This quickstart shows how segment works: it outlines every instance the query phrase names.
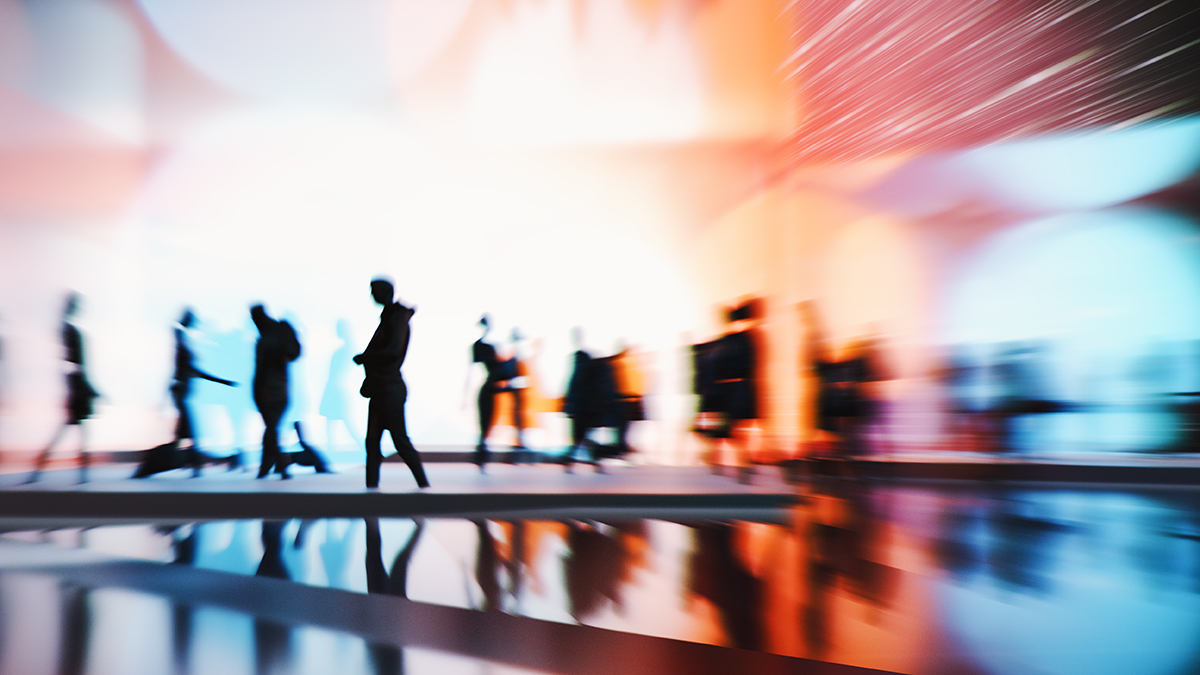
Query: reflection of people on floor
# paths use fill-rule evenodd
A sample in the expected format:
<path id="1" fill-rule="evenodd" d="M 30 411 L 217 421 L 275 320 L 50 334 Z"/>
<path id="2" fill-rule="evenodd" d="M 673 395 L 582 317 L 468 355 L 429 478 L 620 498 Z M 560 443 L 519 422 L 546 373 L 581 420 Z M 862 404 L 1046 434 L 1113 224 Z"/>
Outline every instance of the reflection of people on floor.
<path id="1" fill-rule="evenodd" d="M 392 595 L 407 599 L 407 580 L 408 568 L 424 527 L 423 519 L 415 518 L 415 527 L 407 542 L 398 553 L 392 565 L 390 575 L 383 563 L 382 554 L 382 540 L 378 517 L 364 517 L 366 540 L 366 575 L 368 592 Z M 400 647 L 391 644 L 371 643 L 367 645 L 369 657 L 376 675 L 401 675 L 404 671 L 403 651 Z"/>
<path id="2" fill-rule="evenodd" d="M 509 523 L 508 539 L 510 546 L 507 561 L 509 584 L 509 594 L 513 601 L 513 607 L 510 612 L 520 614 L 522 610 L 522 593 L 524 585 L 526 557 L 528 553 L 526 524 L 524 520 L 517 520 Z"/>
<path id="3" fill-rule="evenodd" d="M 256 617 L 254 623 L 256 674 L 261 675 L 290 671 L 291 627 Z M 291 581 L 291 577 L 283 558 L 283 530 L 287 521 L 271 521 L 263 520 L 262 525 L 262 544 L 264 553 L 255 575 Z"/>
<path id="4" fill-rule="evenodd" d="M 735 547 L 736 530 L 734 525 L 727 523 L 712 523 L 694 528 L 695 544 L 690 561 L 688 584 L 690 591 L 707 600 L 717 609 L 731 647 L 760 651 L 764 646 L 764 623 L 765 589 L 763 582 L 751 573 L 741 559 Z"/>
<path id="5" fill-rule="evenodd" d="M 195 322 L 195 317 L 191 309 L 186 309 L 174 331 L 176 349 L 174 379 L 170 389 L 173 401 L 178 412 L 174 443 L 180 445 L 187 441 L 188 453 L 194 476 L 200 476 L 203 455 L 198 446 L 198 440 L 188 401 L 191 390 L 191 379 L 199 378 L 227 386 L 237 386 L 234 382 L 210 374 L 198 368 L 195 364 L 195 358 L 188 345 L 187 332 Z"/>
<path id="6" fill-rule="evenodd" d="M 647 535 L 645 521 L 631 521 L 614 524 L 588 523 L 572 521 L 568 524 L 566 543 L 569 552 L 564 561 L 564 572 L 571 616 L 581 623 L 605 608 L 605 599 L 619 612 L 623 604 L 622 587 L 632 580 L 634 568 L 645 566 L 646 562 L 642 556 Z"/>
<path id="7" fill-rule="evenodd" d="M 501 565 L 500 557 L 497 550 L 497 543 L 489 528 L 488 521 L 477 518 L 474 522 L 478 535 L 478 545 L 476 551 L 475 578 L 482 592 L 482 602 L 478 609 L 487 612 L 498 612 L 503 610 L 500 580 L 499 576 Z"/>
<path id="8" fill-rule="evenodd" d="M 171 602 L 172 659 L 175 675 L 186 675 L 191 672 L 190 664 L 194 615 L 194 609 L 189 605 L 179 602 Z"/>
<path id="9" fill-rule="evenodd" d="M 829 624 L 833 620 L 829 606 L 833 595 L 839 591 L 849 592 L 865 602 L 873 611 L 886 607 L 895 593 L 898 580 L 898 571 L 883 562 L 885 520 L 878 512 L 866 483 L 854 480 L 824 478 L 817 482 L 812 496 L 814 520 L 801 525 L 803 538 L 809 542 L 805 571 L 808 583 L 807 600 L 804 609 L 806 642 L 813 658 L 822 658 L 829 646 Z"/>
<path id="10" fill-rule="evenodd" d="M 393 644 L 373 643 L 367 643 L 368 656 L 375 675 L 404 675 L 405 671 L 403 649 L 399 646 Z"/>
<path id="11" fill-rule="evenodd" d="M 481 363 L 485 369 L 485 379 L 480 388 L 477 400 L 477 408 L 479 428 L 479 437 L 474 454 L 474 461 L 481 471 L 485 471 L 485 466 L 489 459 L 489 451 L 486 443 L 494 422 L 496 398 L 497 393 L 501 391 L 504 381 L 510 378 L 503 376 L 508 364 L 500 360 L 494 346 L 486 340 L 490 329 L 490 318 L 485 313 L 478 322 L 483 334 L 472 346 L 472 363 Z"/>
<path id="12" fill-rule="evenodd" d="M 951 503 L 942 515 L 934 552 L 939 566 L 961 579 L 980 570 L 1008 589 L 1040 596 L 1052 592 L 1053 575 L 1051 569 L 1056 558 L 1055 549 L 1064 542 L 1064 536 L 1072 531 L 1072 526 L 1043 516 L 1035 500 L 1022 499 L 1021 495 L 1002 490 L 991 491 L 981 510 L 978 497 L 972 497 L 970 504 Z M 980 530 L 987 531 L 987 536 L 977 536 Z"/>
<path id="13" fill-rule="evenodd" d="M 64 349 L 64 359 L 68 367 L 66 378 L 67 386 L 66 419 L 39 457 L 34 471 L 27 482 L 36 482 L 47 463 L 51 452 L 68 428 L 74 426 L 80 430 L 80 481 L 87 482 L 88 458 L 86 450 L 86 434 L 83 422 L 93 415 L 95 399 L 100 395 L 91 385 L 86 375 L 83 339 L 82 334 L 72 321 L 78 311 L 81 299 L 78 293 L 70 292 L 64 306 L 61 333 Z"/>
<path id="14" fill-rule="evenodd" d="M 83 675 L 88 672 L 88 658 L 93 630 L 91 597 L 89 589 L 64 583 L 60 586 L 62 627 L 60 635 L 58 670 L 59 675 Z"/>
<path id="15" fill-rule="evenodd" d="M 350 323 L 344 319 L 339 319 L 336 325 L 337 335 L 342 341 L 331 357 L 328 378 L 320 401 L 319 412 L 326 420 L 326 447 L 332 450 L 334 446 L 335 431 L 339 421 L 355 445 L 360 445 L 362 437 L 358 431 L 346 393 L 348 377 L 353 355 L 353 338 Z"/>
<path id="16" fill-rule="evenodd" d="M 956 582 L 962 582 L 977 571 L 985 561 L 974 531 L 980 524 L 973 507 L 952 501 L 938 514 L 937 533 L 932 545 L 933 558 L 941 569 L 949 573 Z"/>
<path id="17" fill-rule="evenodd" d="M 398 553 L 393 561 L 390 572 L 384 565 L 382 557 L 382 538 L 378 518 L 365 516 L 366 556 L 366 575 L 368 592 L 407 598 L 407 577 L 411 560 L 424 528 L 424 519 L 414 517 L 414 529 L 408 540 Z"/>
<path id="18" fill-rule="evenodd" d="M 178 601 L 172 601 L 171 608 L 172 652 L 175 675 L 185 675 L 190 672 L 189 664 L 193 632 L 194 610 L 192 606 Z M 197 548 L 200 529 L 199 525 L 167 528 L 166 533 L 172 536 L 172 545 L 174 553 L 173 565 L 195 565 Z"/>
<path id="19" fill-rule="evenodd" d="M 273 319 L 267 315 L 262 304 L 255 304 L 250 311 L 252 319 L 259 332 L 259 338 L 256 345 L 255 373 L 253 383 L 254 401 L 262 416 L 264 427 L 262 458 L 257 478 L 263 478 L 274 468 L 284 480 L 288 478 L 286 458 L 281 456 L 279 442 L 279 425 L 289 402 L 288 382 L 288 365 L 300 355 L 301 347 L 294 330 L 288 322 Z"/>
<path id="20" fill-rule="evenodd" d="M 294 425 L 301 451 L 287 453 L 285 465 L 312 466 L 317 473 L 332 473 L 321 452 L 304 439 L 301 423 L 297 420 Z"/>
<path id="21" fill-rule="evenodd" d="M 261 539 L 264 553 L 255 575 L 287 580 L 291 579 L 283 559 L 283 530 L 288 521 L 264 520 L 262 524 Z"/>
<path id="22" fill-rule="evenodd" d="M 1007 496 L 1002 496 L 994 502 L 998 507 L 989 524 L 993 535 L 989 540 L 991 547 L 987 557 L 994 578 L 1010 587 L 1045 593 L 1051 592 L 1052 575 L 1049 570 L 1055 558 L 1054 549 L 1063 542 L 1063 536 L 1070 529 L 1067 525 L 1041 517 L 1031 505 Z"/>
<path id="23" fill-rule="evenodd" d="M 371 293 L 375 302 L 383 307 L 378 328 L 364 351 L 353 358 L 354 362 L 365 367 L 365 379 L 359 393 L 370 400 L 366 441 L 366 487 L 378 488 L 381 460 L 380 444 L 384 430 L 389 431 L 396 450 L 409 467 L 419 487 L 424 488 L 429 486 L 418 452 L 407 435 L 404 408 L 408 390 L 400 373 L 409 344 L 411 318 L 416 310 L 394 301 L 394 288 L 390 281 L 377 277 L 371 283 Z"/>

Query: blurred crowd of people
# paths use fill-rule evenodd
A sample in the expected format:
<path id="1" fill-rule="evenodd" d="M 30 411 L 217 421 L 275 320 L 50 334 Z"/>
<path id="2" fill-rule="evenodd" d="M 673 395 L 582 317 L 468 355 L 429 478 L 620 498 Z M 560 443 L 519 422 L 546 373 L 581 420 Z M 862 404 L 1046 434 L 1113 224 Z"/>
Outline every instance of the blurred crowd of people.
<path id="1" fill-rule="evenodd" d="M 730 466 L 744 483 L 752 479 L 755 464 L 787 457 L 856 458 L 895 448 L 893 406 L 887 383 L 899 378 L 878 326 L 836 342 L 826 329 L 815 300 L 797 304 L 801 422 L 800 448 L 779 449 L 767 432 L 765 325 L 766 301 L 750 296 L 721 309 L 723 327 L 714 338 L 688 346 L 691 392 L 695 405 L 690 427 L 699 443 L 698 459 L 720 473 Z M 604 461 L 634 457 L 633 425 L 652 417 L 647 400 L 659 383 L 649 381 L 644 356 L 621 340 L 611 354 L 598 354 L 586 345 L 583 327 L 572 328 L 568 375 L 559 390 L 539 377 L 540 339 L 531 340 L 514 327 L 504 341 L 494 341 L 492 317 L 484 314 L 479 321 L 480 336 L 471 346 L 466 389 L 478 385 L 474 409 L 478 431 L 473 458 L 482 473 L 497 458 L 513 463 L 554 461 L 570 472 L 581 462 L 603 471 Z M 1179 365 L 1163 356 L 1126 377 L 1137 386 L 1130 396 L 1107 401 L 1097 396 L 1069 399 L 1055 380 L 1052 344 L 1043 339 L 989 345 L 951 345 L 930 380 L 941 390 L 942 438 L 957 448 L 991 452 L 1017 452 L 1032 420 L 1052 414 L 1150 406 L 1171 416 L 1170 439 L 1158 449 L 1190 450 L 1200 443 L 1200 395 L 1159 372 Z M 247 463 L 240 442 L 248 410 L 237 398 L 204 388 L 203 403 L 216 403 L 228 416 L 236 441 L 231 454 L 215 456 L 201 449 L 193 381 L 204 380 L 232 389 L 240 384 L 222 375 L 254 369 L 250 396 L 264 426 L 259 478 L 273 471 L 286 480 L 289 466 L 310 466 L 320 473 L 332 470 L 323 455 L 305 436 L 299 419 L 286 419 L 296 436 L 291 448 L 281 447 L 280 435 L 294 388 L 287 373 L 303 348 L 293 318 L 272 318 L 260 303 L 249 310 L 257 336 L 249 365 L 231 357 L 248 338 L 237 332 L 204 334 L 192 308 L 185 309 L 174 327 L 175 361 L 169 392 L 177 413 L 173 439 L 147 451 L 136 475 L 140 478 L 183 467 L 197 476 L 209 464 L 237 469 Z M 403 410 L 408 391 L 399 373 L 406 354 L 412 309 L 394 301 L 391 284 L 372 289 L 383 310 L 380 326 L 365 352 L 355 355 L 348 321 L 336 326 L 341 345 L 331 356 L 328 381 L 319 404 L 328 443 L 341 431 L 368 453 L 368 486 L 377 486 L 380 436 L 388 430 L 419 484 L 426 484 L 419 454 L 408 439 Z M 83 298 L 71 292 L 64 303 L 60 329 L 66 386 L 64 421 L 39 456 L 30 481 L 37 480 L 57 446 L 72 429 L 79 434 L 81 479 L 86 480 L 88 469 L 86 424 L 102 396 L 90 380 L 83 333 L 74 322 Z M 367 370 L 361 394 L 371 400 L 367 432 L 361 432 L 340 385 L 356 362 Z M 530 443 L 530 431 L 545 422 L 544 413 L 561 414 L 566 424 L 565 445 Z M 190 341 L 204 339 L 216 374 L 201 366 Z"/>
<path id="2" fill-rule="evenodd" d="M 344 338 L 343 348 L 335 352 L 329 385 L 322 399 L 322 408 L 331 426 L 341 420 L 353 434 L 342 397 L 332 390 L 346 365 L 338 362 L 337 355 L 364 368 L 365 378 L 359 394 L 370 400 L 365 440 L 367 488 L 378 488 L 381 457 L 380 442 L 384 430 L 390 433 L 397 452 L 409 466 L 419 487 L 429 487 L 420 456 L 407 435 L 404 408 L 408 393 L 400 371 L 408 351 L 410 320 L 415 310 L 396 301 L 391 281 L 380 277 L 371 281 L 371 296 L 382 308 L 379 327 L 364 351 L 350 357 L 348 329 L 339 323 L 339 335 Z M 273 471 L 282 479 L 289 479 L 289 465 L 311 466 L 318 473 L 332 472 L 321 451 L 305 440 L 300 420 L 293 423 L 299 450 L 287 453 L 280 445 L 280 427 L 292 400 L 290 366 L 302 353 L 301 341 L 291 321 L 271 317 L 263 304 L 253 304 L 248 313 L 258 335 L 254 345 L 252 399 L 263 421 L 262 453 L 257 477 L 261 479 Z M 177 413 L 173 439 L 144 452 L 133 477 L 140 478 L 187 467 L 198 478 L 207 464 L 223 464 L 231 470 L 244 466 L 242 449 L 235 446 L 231 455 L 216 458 L 199 448 L 200 435 L 192 405 L 192 381 L 205 380 L 233 388 L 239 383 L 212 374 L 199 367 L 189 339 L 199 321 L 191 308 L 186 308 L 174 328 L 174 369 L 169 391 Z M 38 482 L 56 445 L 71 426 L 80 430 L 80 482 L 87 482 L 89 460 L 84 422 L 94 414 L 94 402 L 100 395 L 87 376 L 83 334 L 73 321 L 81 305 L 81 295 L 71 292 L 65 301 L 61 331 L 66 367 L 66 416 L 63 424 L 40 455 L 27 482 Z M 231 413 L 236 433 L 238 416 Z"/>

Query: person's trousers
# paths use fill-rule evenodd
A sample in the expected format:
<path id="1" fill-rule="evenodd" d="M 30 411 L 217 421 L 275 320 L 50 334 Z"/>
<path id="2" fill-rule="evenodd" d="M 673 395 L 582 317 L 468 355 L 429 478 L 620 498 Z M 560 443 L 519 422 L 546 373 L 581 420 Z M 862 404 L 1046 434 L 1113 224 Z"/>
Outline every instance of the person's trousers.
<path id="1" fill-rule="evenodd" d="M 474 463 L 482 467 L 489 459 L 489 453 L 486 442 L 492 428 L 495 406 L 496 387 L 486 383 L 480 390 L 478 397 L 478 412 L 480 435 L 474 454 Z"/>
<path id="2" fill-rule="evenodd" d="M 383 430 L 389 431 L 397 452 L 409 467 L 419 487 L 428 487 L 429 484 L 418 452 L 407 435 L 404 408 L 407 393 L 405 385 L 401 383 L 384 387 L 381 392 L 370 398 L 365 444 L 366 454 L 366 485 L 369 489 L 378 487 L 382 457 L 380 446 Z"/>
<path id="3" fill-rule="evenodd" d="M 262 446 L 262 460 L 258 476 L 263 478 L 273 467 L 282 475 L 286 475 L 287 462 L 281 455 L 279 443 L 279 425 L 287 406 L 272 406 L 262 405 L 260 409 L 264 424 L 264 432 Z"/>

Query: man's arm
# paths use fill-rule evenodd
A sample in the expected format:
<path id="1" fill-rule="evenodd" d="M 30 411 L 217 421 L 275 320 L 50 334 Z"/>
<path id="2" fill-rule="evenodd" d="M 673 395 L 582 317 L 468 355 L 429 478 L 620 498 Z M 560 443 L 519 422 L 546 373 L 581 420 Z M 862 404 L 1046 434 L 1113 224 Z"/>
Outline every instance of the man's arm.
<path id="1" fill-rule="evenodd" d="M 198 369 L 199 368 L 192 367 L 192 374 L 197 377 L 220 384 L 231 386 L 236 386 L 235 382 L 214 376 Z"/>

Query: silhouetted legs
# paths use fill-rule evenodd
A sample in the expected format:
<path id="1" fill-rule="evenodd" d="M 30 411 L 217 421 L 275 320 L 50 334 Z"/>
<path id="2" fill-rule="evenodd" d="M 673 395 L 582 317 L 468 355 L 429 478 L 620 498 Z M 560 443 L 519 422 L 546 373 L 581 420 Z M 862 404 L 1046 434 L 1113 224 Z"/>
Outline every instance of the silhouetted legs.
<path id="1" fill-rule="evenodd" d="M 59 672 L 63 675 L 81 675 L 87 671 L 88 654 L 92 646 L 91 639 L 93 635 L 92 606 L 89 589 L 65 585 L 61 588 L 62 598 L 62 624 L 59 655 Z"/>
<path id="2" fill-rule="evenodd" d="M 283 479 L 289 478 L 287 471 L 287 462 L 280 452 L 278 437 L 279 432 L 278 428 L 286 406 L 268 405 L 261 405 L 260 409 L 265 426 L 263 438 L 262 461 L 257 478 L 264 478 L 274 466 Z"/>
<path id="3" fill-rule="evenodd" d="M 186 385 L 177 382 L 171 389 L 172 398 L 178 412 L 177 422 L 175 432 L 175 439 L 176 445 L 187 438 L 191 443 L 188 449 L 188 461 L 193 470 L 193 476 L 200 476 L 202 461 L 201 454 L 198 449 L 187 401 L 189 390 Z"/>
<path id="4" fill-rule="evenodd" d="M 407 434 L 404 407 L 407 392 L 403 382 L 388 387 L 381 393 L 371 398 L 369 404 L 368 425 L 365 442 L 366 450 L 366 487 L 377 488 L 379 483 L 380 467 L 383 458 L 380 449 L 382 434 L 385 429 L 389 431 L 397 452 L 409 467 L 419 487 L 424 488 L 429 486 L 419 455 Z"/>
<path id="5" fill-rule="evenodd" d="M 579 415 L 569 418 L 572 438 L 572 443 L 563 459 L 565 469 L 568 473 L 572 471 L 576 455 L 581 449 L 587 452 L 586 461 L 593 464 L 598 472 L 603 472 L 597 456 L 595 445 L 588 437 L 588 432 L 595 428 L 595 422 L 592 415 Z"/>
<path id="6" fill-rule="evenodd" d="M 751 437 L 750 428 L 753 424 L 753 420 L 734 420 L 727 422 L 728 429 L 709 440 L 705 461 L 710 467 L 714 476 L 723 474 L 723 465 L 721 461 L 721 454 L 722 442 L 728 445 L 733 455 L 734 468 L 740 483 L 749 483 L 755 473 L 751 455 Z"/>
<path id="7" fill-rule="evenodd" d="M 495 408 L 495 398 L 496 392 L 495 387 L 485 384 L 480 390 L 478 398 L 478 408 L 480 435 L 478 444 L 475 449 L 474 461 L 482 472 L 489 459 L 489 454 L 486 442 L 487 438 L 491 431 Z"/>
<path id="8" fill-rule="evenodd" d="M 66 421 L 57 431 L 55 435 L 39 456 L 33 472 L 25 482 L 31 483 L 37 481 L 49 460 L 50 454 L 69 427 L 74 427 L 80 430 L 80 482 L 87 482 L 89 463 L 89 457 L 85 450 L 86 446 L 86 434 L 84 426 L 81 422 Z"/>
<path id="9" fill-rule="evenodd" d="M 515 441 L 512 454 L 510 457 L 510 463 L 518 463 L 523 459 L 522 455 L 526 449 L 522 441 L 523 421 L 523 389 L 519 388 L 510 388 L 513 402 L 513 423 L 515 434 Z"/>
<path id="10" fill-rule="evenodd" d="M 301 422 L 295 421 L 294 426 L 302 451 L 298 453 L 291 453 L 287 461 L 291 464 L 295 464 L 303 466 L 311 466 L 315 469 L 317 473 L 332 473 L 318 450 L 306 442 L 303 436 Z"/>

